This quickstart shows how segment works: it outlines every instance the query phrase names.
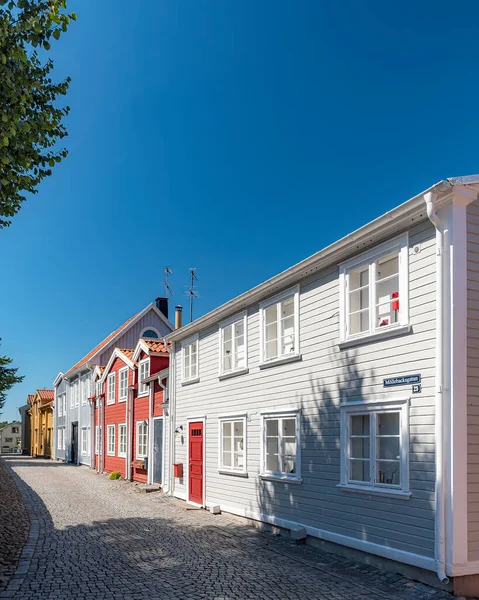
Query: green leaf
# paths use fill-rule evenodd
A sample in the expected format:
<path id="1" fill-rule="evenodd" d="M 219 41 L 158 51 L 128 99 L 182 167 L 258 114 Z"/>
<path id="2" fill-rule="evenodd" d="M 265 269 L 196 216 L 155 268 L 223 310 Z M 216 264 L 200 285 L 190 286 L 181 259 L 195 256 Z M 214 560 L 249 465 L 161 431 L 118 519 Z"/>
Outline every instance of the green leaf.
<path id="1" fill-rule="evenodd" d="M 49 165 L 50 167 L 54 167 L 55 166 L 55 162 L 54 159 L 51 159 L 47 162 L 49 162 Z"/>
<path id="2" fill-rule="evenodd" d="M 50 51 L 51 47 L 50 43 L 45 41 L 43 45 L 44 45 L 44 49 L 48 51 L 49 49 Z"/>
<path id="3" fill-rule="evenodd" d="M 60 35 L 60 31 L 59 29 L 55 29 L 53 32 L 53 37 L 57 40 L 59 39 L 61 34 Z"/>
<path id="4" fill-rule="evenodd" d="M 71 18 L 75 21 L 77 21 L 77 16 L 75 12 L 72 12 L 71 14 Z"/>
<path id="5" fill-rule="evenodd" d="M 8 137 L 4 137 L 3 140 L 3 146 L 5 146 L 5 147 L 9 145 L 9 139 Z"/>
<path id="6" fill-rule="evenodd" d="M 10 163 L 10 158 L 7 156 L 3 156 L 2 159 L 2 164 L 7 165 Z"/>

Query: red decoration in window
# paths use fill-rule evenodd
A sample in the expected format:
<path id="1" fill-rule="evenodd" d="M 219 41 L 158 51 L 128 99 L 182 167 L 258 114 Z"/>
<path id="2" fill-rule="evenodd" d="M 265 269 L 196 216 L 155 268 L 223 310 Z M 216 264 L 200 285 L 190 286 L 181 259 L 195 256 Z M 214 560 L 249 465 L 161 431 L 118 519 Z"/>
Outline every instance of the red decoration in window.
<path id="1" fill-rule="evenodd" d="M 391 304 L 392 308 L 392 310 L 397 311 L 399 310 L 399 292 L 392 292 L 391 297 L 393 300 Z M 396 300 L 393 299 L 398 299 Z"/>

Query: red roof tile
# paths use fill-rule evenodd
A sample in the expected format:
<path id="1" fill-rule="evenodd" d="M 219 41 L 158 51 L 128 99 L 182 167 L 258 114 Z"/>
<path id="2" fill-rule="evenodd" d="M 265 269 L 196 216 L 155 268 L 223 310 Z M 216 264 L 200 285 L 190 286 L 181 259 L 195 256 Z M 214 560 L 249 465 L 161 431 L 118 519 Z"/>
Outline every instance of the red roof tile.
<path id="1" fill-rule="evenodd" d="M 37 391 L 39 395 L 41 400 L 45 400 L 49 401 L 54 400 L 54 390 L 44 389 L 38 389 Z"/>
<path id="2" fill-rule="evenodd" d="M 78 362 L 71 368 L 67 372 L 64 376 L 67 376 L 75 371 L 86 363 L 92 358 L 100 351 L 124 328 L 137 317 L 141 313 L 137 313 L 125 322 L 118 328 L 109 335 Z"/>
<path id="3" fill-rule="evenodd" d="M 162 353 L 168 353 L 168 351 L 163 342 L 157 339 L 151 338 L 142 338 L 142 341 L 147 344 L 147 345 L 151 352 Z"/>
<path id="4" fill-rule="evenodd" d="M 132 360 L 134 352 L 134 349 L 127 349 L 119 348 L 118 350 L 127 358 L 130 360 Z"/>
<path id="5" fill-rule="evenodd" d="M 30 404 L 32 403 L 34 396 L 34 394 L 28 394 L 27 399 L 27 403 Z"/>

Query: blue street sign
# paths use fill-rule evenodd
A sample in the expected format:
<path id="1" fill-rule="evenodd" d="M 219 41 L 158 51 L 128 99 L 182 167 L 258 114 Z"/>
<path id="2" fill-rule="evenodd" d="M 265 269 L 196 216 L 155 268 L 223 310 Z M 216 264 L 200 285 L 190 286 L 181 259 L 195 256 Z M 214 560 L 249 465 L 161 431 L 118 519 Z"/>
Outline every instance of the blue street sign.
<path id="1" fill-rule="evenodd" d="M 406 375 L 387 378 L 383 380 L 383 386 L 386 387 L 400 386 L 404 385 L 419 384 L 421 381 L 421 374 L 415 374 L 413 375 Z"/>

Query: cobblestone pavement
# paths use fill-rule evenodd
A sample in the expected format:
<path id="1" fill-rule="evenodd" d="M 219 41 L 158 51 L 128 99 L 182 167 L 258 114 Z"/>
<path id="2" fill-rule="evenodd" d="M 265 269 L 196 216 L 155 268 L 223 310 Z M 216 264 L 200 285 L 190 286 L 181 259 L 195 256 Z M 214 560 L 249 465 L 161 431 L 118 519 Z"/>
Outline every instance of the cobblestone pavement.
<path id="1" fill-rule="evenodd" d="M 188 510 L 184 503 L 171 501 L 157 493 L 145 495 L 135 493 L 135 485 L 122 481 L 113 481 L 88 469 L 39 459 L 15 457 L 5 461 L 14 474 L 30 515 L 32 527 L 18 567 L 6 590 L 0 593 L 0 598 L 18 599 L 67 600 L 107 599 L 226 600 L 240 599 L 309 600 L 380 600 L 452 600 L 447 593 L 368 566 L 358 564 L 306 545 L 295 545 L 288 539 L 261 532 L 228 515 L 214 516 L 204 510 Z"/>

